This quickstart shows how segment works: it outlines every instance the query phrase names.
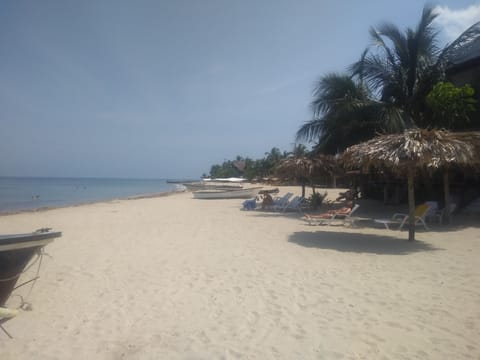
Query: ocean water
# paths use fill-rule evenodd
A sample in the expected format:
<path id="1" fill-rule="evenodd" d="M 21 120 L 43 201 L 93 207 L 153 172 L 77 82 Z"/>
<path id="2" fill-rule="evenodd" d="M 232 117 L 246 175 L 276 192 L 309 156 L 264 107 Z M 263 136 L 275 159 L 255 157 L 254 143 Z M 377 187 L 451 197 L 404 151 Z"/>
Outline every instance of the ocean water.
<path id="1" fill-rule="evenodd" d="M 0 213 L 30 210 L 48 207 L 60 207 L 92 202 L 104 201 L 173 191 L 177 188 L 175 184 L 169 184 L 163 179 L 127 179 L 93 178 L 45 178 L 23 177 L 0 177 Z"/>

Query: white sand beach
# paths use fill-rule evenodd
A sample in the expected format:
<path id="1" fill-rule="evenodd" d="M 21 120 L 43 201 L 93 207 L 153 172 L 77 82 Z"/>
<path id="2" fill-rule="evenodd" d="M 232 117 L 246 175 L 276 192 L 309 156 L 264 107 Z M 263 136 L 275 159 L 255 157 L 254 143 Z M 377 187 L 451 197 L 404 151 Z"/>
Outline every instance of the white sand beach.
<path id="1" fill-rule="evenodd" d="M 44 257 L 40 277 L 28 299 L 34 308 L 4 324 L 14 339 L 0 333 L 0 359 L 387 359 L 480 359 L 480 221 L 456 219 L 451 227 L 433 227 L 431 231 L 418 231 L 415 242 L 406 242 L 408 233 L 368 227 L 310 226 L 298 214 L 240 210 L 242 200 L 195 200 L 189 192 L 165 197 L 118 201 L 4 216 L 0 217 L 1 233 L 29 232 L 45 226 L 64 232 L 62 237 L 45 248 L 50 257 Z M 292 189 L 299 195 L 300 188 L 281 188 L 281 194 Z M 387 216 L 394 210 L 377 208 Z M 335 198 L 336 190 L 329 190 L 329 198 Z"/>

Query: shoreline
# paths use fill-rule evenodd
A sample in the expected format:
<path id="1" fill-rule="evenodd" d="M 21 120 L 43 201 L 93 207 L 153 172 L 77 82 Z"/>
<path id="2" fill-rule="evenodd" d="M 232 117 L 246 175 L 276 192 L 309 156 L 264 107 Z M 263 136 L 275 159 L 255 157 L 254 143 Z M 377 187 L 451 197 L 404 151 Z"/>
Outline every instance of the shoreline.
<path id="1" fill-rule="evenodd" d="M 12 210 L 0 211 L 0 217 L 22 214 L 27 213 L 36 213 L 59 209 L 80 207 L 85 206 L 97 204 L 107 203 L 111 203 L 117 201 L 125 201 L 145 199 L 162 197 L 169 196 L 186 192 L 186 190 L 171 190 L 163 192 L 142 194 L 119 198 L 114 198 L 106 200 L 90 201 L 61 206 L 41 207 L 32 209 L 16 210 Z"/>

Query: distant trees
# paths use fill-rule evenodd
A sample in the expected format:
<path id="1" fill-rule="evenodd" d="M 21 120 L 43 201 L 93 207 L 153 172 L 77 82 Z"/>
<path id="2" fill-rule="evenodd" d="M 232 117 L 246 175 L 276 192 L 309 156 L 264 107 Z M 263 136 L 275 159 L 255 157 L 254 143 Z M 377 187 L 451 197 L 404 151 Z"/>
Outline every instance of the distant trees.
<path id="1" fill-rule="evenodd" d="M 295 146 L 292 152 L 281 151 L 275 147 L 268 152 L 266 152 L 264 157 L 256 160 L 239 156 L 237 156 L 235 161 L 225 160 L 222 164 L 218 164 L 211 166 L 210 172 L 209 176 L 215 178 L 238 177 L 244 177 L 248 179 L 261 178 L 273 176 L 276 167 L 283 159 L 297 155 L 300 156 L 305 153 L 307 153 L 306 145 L 300 144 Z M 240 169 L 235 165 L 242 161 L 243 165 L 243 169 Z"/>

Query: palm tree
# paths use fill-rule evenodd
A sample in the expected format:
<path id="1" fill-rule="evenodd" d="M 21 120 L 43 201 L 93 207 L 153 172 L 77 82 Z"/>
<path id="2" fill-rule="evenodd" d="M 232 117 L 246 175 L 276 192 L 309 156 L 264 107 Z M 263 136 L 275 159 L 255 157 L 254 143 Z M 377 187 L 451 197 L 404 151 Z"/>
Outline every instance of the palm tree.
<path id="1" fill-rule="evenodd" d="M 342 151 L 347 147 L 372 137 L 378 132 L 393 132 L 403 130 L 405 126 L 403 120 L 394 107 L 388 106 L 374 99 L 368 89 L 358 79 L 346 74 L 331 73 L 323 76 L 319 79 L 314 91 L 314 99 L 311 104 L 314 118 L 303 125 L 297 132 L 296 137 L 297 141 L 318 141 L 313 150 L 314 153 L 336 154 Z"/>
<path id="2" fill-rule="evenodd" d="M 298 143 L 294 144 L 291 154 L 290 152 L 287 157 L 289 156 L 293 156 L 294 158 L 298 158 L 307 156 L 308 152 L 309 152 L 307 148 L 304 144 Z"/>
<path id="3" fill-rule="evenodd" d="M 350 145 L 372 138 L 377 132 L 390 133 L 397 133 L 411 127 L 435 127 L 434 119 L 426 112 L 426 99 L 436 83 L 445 79 L 445 71 L 450 57 L 467 42 L 471 42 L 480 35 L 480 28 L 474 26 L 468 30 L 449 46 L 441 50 L 437 45 L 437 33 L 432 25 L 436 15 L 432 8 L 427 6 L 423 10 L 420 20 L 416 27 L 402 31 L 392 24 L 386 23 L 370 30 L 373 45 L 364 51 L 359 61 L 349 67 L 350 74 L 327 74 L 320 79 L 313 93 L 314 99 L 312 103 L 313 119 L 305 123 L 297 132 L 297 140 L 316 141 L 315 151 L 329 153 L 340 152 Z"/>
<path id="4" fill-rule="evenodd" d="M 350 70 L 376 92 L 380 101 L 394 106 L 401 111 L 407 126 L 422 126 L 425 121 L 422 115 L 425 109 L 425 98 L 437 82 L 444 79 L 445 69 L 438 64 L 441 53 L 436 40 L 437 33 L 433 27 L 432 23 L 437 16 L 431 7 L 426 6 L 423 10 L 421 18 L 415 29 L 407 28 L 403 33 L 395 25 L 388 23 L 370 29 L 370 34 L 374 44 L 364 52 L 360 60 L 351 66 Z"/>

